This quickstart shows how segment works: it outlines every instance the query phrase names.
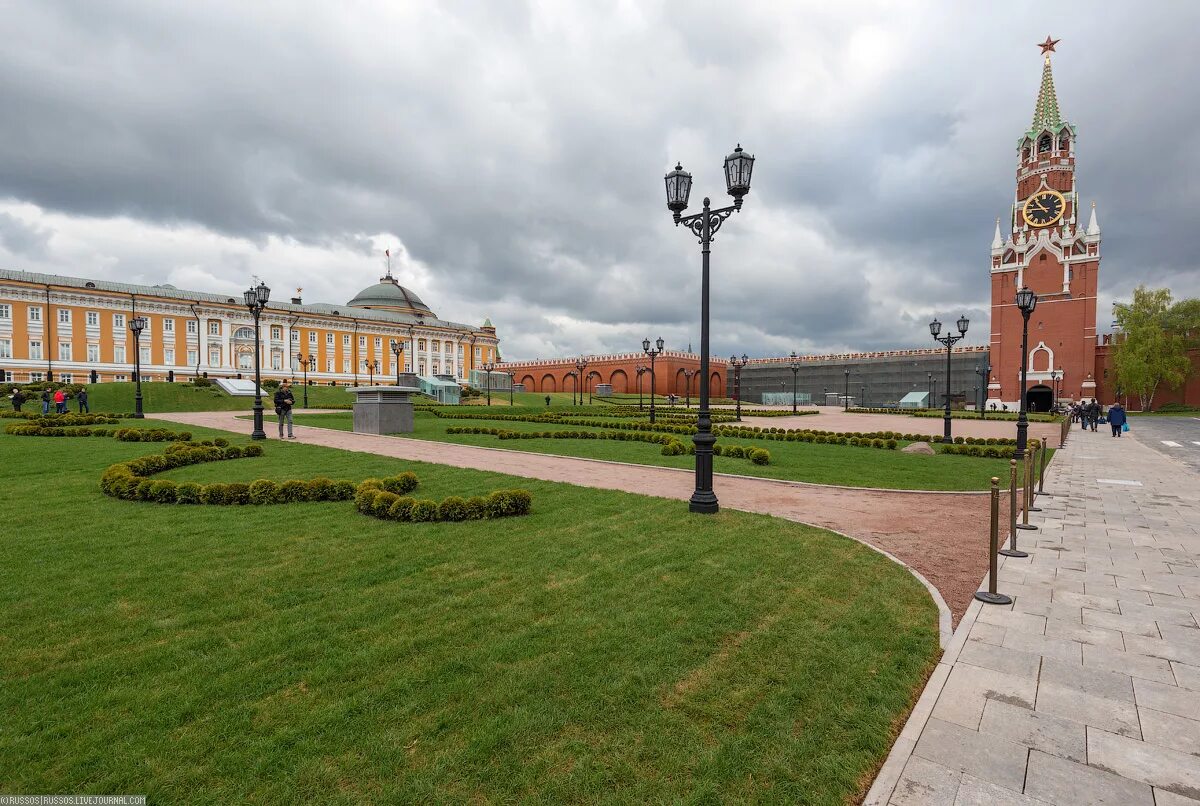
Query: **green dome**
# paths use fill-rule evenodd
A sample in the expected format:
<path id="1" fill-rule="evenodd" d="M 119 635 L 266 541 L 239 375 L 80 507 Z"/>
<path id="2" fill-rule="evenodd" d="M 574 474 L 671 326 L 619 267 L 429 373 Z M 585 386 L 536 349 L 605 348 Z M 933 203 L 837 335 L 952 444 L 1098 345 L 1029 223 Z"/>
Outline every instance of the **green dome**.
<path id="1" fill-rule="evenodd" d="M 392 276 L 384 276 L 377 284 L 364 289 L 348 302 L 348 306 L 364 308 L 389 310 L 433 318 L 437 318 L 435 313 L 412 291 L 398 284 Z"/>

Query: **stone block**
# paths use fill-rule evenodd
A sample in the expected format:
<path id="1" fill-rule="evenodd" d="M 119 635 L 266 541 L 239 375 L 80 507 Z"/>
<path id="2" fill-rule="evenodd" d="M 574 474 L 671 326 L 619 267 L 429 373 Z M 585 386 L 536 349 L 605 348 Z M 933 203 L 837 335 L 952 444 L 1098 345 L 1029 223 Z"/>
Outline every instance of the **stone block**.
<path id="1" fill-rule="evenodd" d="M 1080 762 L 1086 762 L 1086 742 L 1085 727 L 1082 723 L 1013 705 L 997 700 L 989 700 L 985 706 L 983 717 L 980 724 L 980 733 L 994 736 L 1054 755 Z"/>
<path id="2" fill-rule="evenodd" d="M 1053 804 L 1093 804 L 1107 806 L 1154 806 L 1153 794 L 1149 786 L 1099 769 L 1034 750 L 1030 752 L 1024 792 L 1031 797 Z"/>
<path id="3" fill-rule="evenodd" d="M 956 771 L 968 774 L 1019 793 L 1024 783 L 1027 748 L 995 737 L 985 735 L 964 727 L 931 718 L 914 751 L 914 755 L 937 763 Z"/>
<path id="4" fill-rule="evenodd" d="M 1091 766 L 1111 772 L 1129 779 L 1146 783 L 1167 791 L 1193 798 L 1200 798 L 1200 758 L 1157 745 L 1135 740 L 1101 730 L 1088 730 L 1088 759 Z"/>

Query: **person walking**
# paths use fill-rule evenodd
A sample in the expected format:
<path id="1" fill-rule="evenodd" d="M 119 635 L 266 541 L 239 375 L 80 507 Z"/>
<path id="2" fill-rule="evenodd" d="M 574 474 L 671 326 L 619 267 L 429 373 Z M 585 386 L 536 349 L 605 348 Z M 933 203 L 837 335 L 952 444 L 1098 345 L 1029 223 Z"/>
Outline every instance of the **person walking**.
<path id="1" fill-rule="evenodd" d="M 545 397 L 545 402 L 547 407 L 549 408 L 551 404 L 551 398 L 548 394 Z"/>
<path id="2" fill-rule="evenodd" d="M 51 396 L 49 390 L 47 389 L 42 391 L 41 397 L 42 407 L 42 413 L 45 415 L 50 413 Z"/>
<path id="3" fill-rule="evenodd" d="M 63 414 L 66 410 L 66 399 L 64 391 L 60 388 L 54 392 L 53 398 L 55 405 L 55 412 L 58 414 Z"/>
<path id="4" fill-rule="evenodd" d="M 1101 415 L 1101 407 L 1097 399 L 1093 399 L 1089 407 L 1088 418 L 1091 432 L 1095 432 Z"/>
<path id="5" fill-rule="evenodd" d="M 1122 437 L 1123 427 L 1127 420 L 1126 414 L 1120 403 L 1116 402 L 1110 407 L 1107 420 L 1112 430 L 1112 437 Z"/>
<path id="6" fill-rule="evenodd" d="M 26 399 L 23 393 L 15 387 L 10 397 L 13 408 L 15 412 L 21 412 L 21 408 Z"/>
<path id="7" fill-rule="evenodd" d="M 88 403 L 88 395 L 86 387 L 80 389 L 76 397 L 77 399 L 79 413 L 90 413 L 90 409 Z"/>
<path id="8" fill-rule="evenodd" d="M 285 379 L 274 394 L 274 401 L 275 411 L 278 416 L 279 439 L 284 439 L 284 426 L 285 420 L 287 425 L 287 439 L 294 439 L 292 411 L 295 402 L 290 380 Z"/>

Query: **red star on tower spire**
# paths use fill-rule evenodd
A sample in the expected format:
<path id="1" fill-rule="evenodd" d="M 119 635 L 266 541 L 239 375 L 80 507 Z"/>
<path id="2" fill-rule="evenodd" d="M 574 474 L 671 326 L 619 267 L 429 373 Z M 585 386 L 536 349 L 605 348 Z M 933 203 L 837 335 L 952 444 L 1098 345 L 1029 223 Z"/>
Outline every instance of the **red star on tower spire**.
<path id="1" fill-rule="evenodd" d="M 1042 54 L 1047 54 L 1051 52 L 1055 52 L 1055 46 L 1062 40 L 1058 39 L 1053 39 L 1049 36 L 1047 36 L 1046 40 L 1038 45 L 1041 49 Z"/>

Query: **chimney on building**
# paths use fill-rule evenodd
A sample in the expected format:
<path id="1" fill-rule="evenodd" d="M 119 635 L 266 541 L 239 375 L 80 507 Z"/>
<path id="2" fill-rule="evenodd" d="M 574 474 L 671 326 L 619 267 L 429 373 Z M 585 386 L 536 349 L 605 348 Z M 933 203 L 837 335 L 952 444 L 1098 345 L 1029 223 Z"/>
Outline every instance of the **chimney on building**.
<path id="1" fill-rule="evenodd" d="M 302 305 L 302 300 L 301 294 L 302 292 L 302 288 L 297 288 L 295 296 L 291 298 L 291 303 L 297 305 Z"/>

